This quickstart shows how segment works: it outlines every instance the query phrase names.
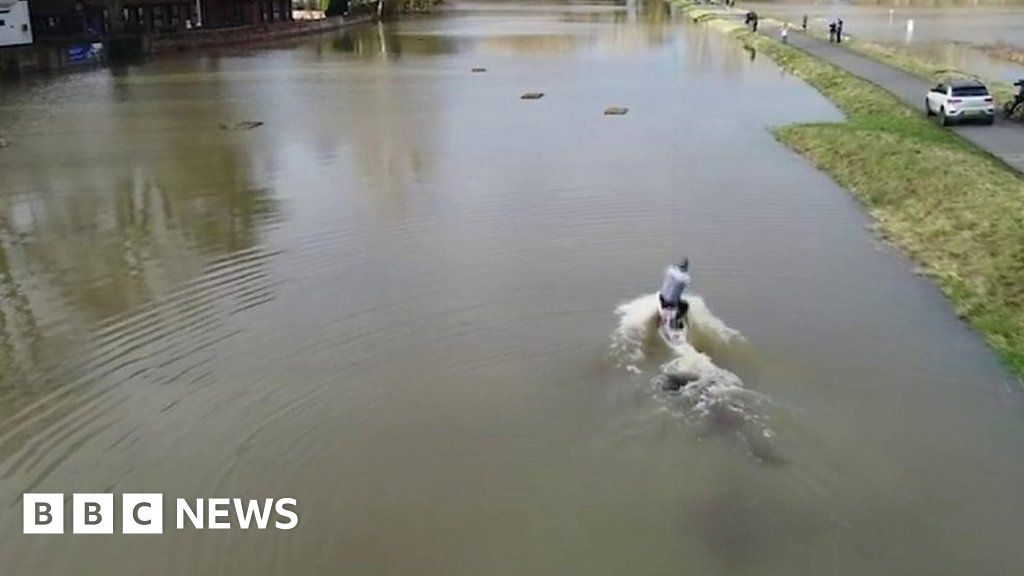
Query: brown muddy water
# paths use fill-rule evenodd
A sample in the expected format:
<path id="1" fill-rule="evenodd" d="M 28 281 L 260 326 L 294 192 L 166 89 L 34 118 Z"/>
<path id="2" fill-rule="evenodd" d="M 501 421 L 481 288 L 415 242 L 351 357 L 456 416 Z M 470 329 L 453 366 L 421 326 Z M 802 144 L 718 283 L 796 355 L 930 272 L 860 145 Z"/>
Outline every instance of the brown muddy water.
<path id="1" fill-rule="evenodd" d="M 445 14 L 248 52 L 182 58 L 4 85 L 0 94 L 0 125 L 11 146 L 0 150 L 0 312 L 4 377 L 0 403 L 0 553 L 4 574 L 392 574 L 397 575 L 648 574 L 1013 574 L 1024 562 L 1024 403 L 1015 382 L 912 265 L 872 238 L 864 212 L 843 190 L 774 140 L 767 127 L 794 122 L 838 120 L 838 112 L 815 91 L 723 35 L 670 18 L 664 6 L 552 5 L 463 6 Z M 177 530 L 169 508 L 163 536 L 21 535 L 21 493 L 154 492 L 177 497 L 297 498 L 301 523 L 293 530 Z M 677 359 L 643 331 L 663 265 L 685 253 L 691 256 L 696 290 L 716 316 L 745 335 L 744 343 L 701 306 L 694 309 L 708 357 L 688 350 Z M 661 373 L 695 371 L 701 379 L 682 394 L 660 391 Z M 248 119 L 265 123 L 251 131 L 219 129 Z M 609 105 L 630 108 L 625 116 L 603 116 Z"/>

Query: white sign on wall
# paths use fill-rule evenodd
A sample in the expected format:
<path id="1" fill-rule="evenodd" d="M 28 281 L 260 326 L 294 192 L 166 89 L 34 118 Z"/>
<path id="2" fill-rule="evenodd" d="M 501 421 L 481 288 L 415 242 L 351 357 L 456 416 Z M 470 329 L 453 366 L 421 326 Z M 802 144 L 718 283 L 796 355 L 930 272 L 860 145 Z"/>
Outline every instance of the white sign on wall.
<path id="1" fill-rule="evenodd" d="M 0 0 L 0 47 L 29 44 L 33 42 L 29 11 L 28 0 Z"/>

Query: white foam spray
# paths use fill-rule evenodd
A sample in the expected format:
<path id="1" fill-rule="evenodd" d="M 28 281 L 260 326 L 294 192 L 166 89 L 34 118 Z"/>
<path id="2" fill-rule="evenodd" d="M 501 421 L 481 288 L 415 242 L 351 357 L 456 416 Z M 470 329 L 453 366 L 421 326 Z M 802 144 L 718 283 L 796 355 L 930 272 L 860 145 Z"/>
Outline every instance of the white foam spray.
<path id="1" fill-rule="evenodd" d="M 751 455 L 760 460 L 773 461 L 777 460 L 772 442 L 773 434 L 766 422 L 765 410 L 770 401 L 767 396 L 747 389 L 737 375 L 715 364 L 708 354 L 724 350 L 745 342 L 743 335 L 714 315 L 701 297 L 690 294 L 687 299 L 690 305 L 688 314 L 690 342 L 670 347 L 672 358 L 661 365 L 650 381 L 654 394 L 678 415 L 696 426 L 701 433 L 736 433 L 745 443 Z M 644 374 L 643 365 L 653 346 L 667 346 L 657 335 L 659 304 L 657 294 L 648 294 L 622 304 L 615 309 L 620 322 L 612 337 L 612 359 L 619 366 L 636 375 Z"/>
<path id="2" fill-rule="evenodd" d="M 651 346 L 664 344 L 657 336 L 659 304 L 657 293 L 642 296 L 618 306 L 615 311 L 619 318 L 619 324 L 612 337 L 612 345 L 613 357 L 619 365 L 633 371 L 640 371 L 638 364 L 647 358 L 646 352 Z M 682 357 L 698 350 L 706 350 L 728 348 L 746 341 L 740 332 L 730 327 L 712 313 L 702 298 L 696 295 L 687 295 L 689 306 L 688 318 L 690 333 L 691 346 L 682 346 L 680 350 L 672 350 Z"/>
<path id="3" fill-rule="evenodd" d="M 645 360 L 646 356 L 645 352 L 653 342 L 657 328 L 659 303 L 657 293 L 643 296 L 622 304 L 616 308 L 616 313 L 619 317 L 619 324 L 612 336 L 612 357 L 618 366 L 622 367 L 633 373 L 640 373 L 639 364 Z"/>

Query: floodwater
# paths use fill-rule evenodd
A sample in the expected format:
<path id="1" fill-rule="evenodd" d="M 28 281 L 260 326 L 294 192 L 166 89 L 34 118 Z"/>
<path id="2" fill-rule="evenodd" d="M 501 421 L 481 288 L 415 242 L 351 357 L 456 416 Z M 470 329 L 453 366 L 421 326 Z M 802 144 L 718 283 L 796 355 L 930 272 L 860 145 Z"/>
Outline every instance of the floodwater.
<path id="1" fill-rule="evenodd" d="M 0 400 L 0 550 L 5 574 L 393 574 L 397 575 L 646 574 L 1013 574 L 1024 562 L 1020 533 L 1024 499 L 1024 406 L 1018 385 L 912 264 L 872 238 L 864 212 L 848 194 L 772 138 L 769 126 L 841 118 L 820 94 L 714 30 L 672 19 L 663 5 L 509 5 L 462 6 L 441 16 L 368 27 L 264 49 L 168 59 L 120 70 L 96 70 L 2 86 L 0 128 L 11 145 L 0 151 L 0 347 L 4 377 Z M 21 493 L 163 492 L 166 533 L 159 536 L 21 535 Z M 175 530 L 172 503 L 178 497 L 296 498 L 301 522 L 294 530 Z M 699 350 L 667 351 L 646 329 L 662 266 L 689 254 L 704 340 Z M 663 390 L 667 377 L 695 372 L 697 381 L 679 392 Z M 264 122 L 252 130 L 222 130 L 244 121 Z M 608 106 L 629 107 L 625 116 L 603 116 Z"/>
<path id="2" fill-rule="evenodd" d="M 885 2 L 857 4 L 832 1 L 810 3 L 797 1 L 757 2 L 743 4 L 764 14 L 776 14 L 798 23 L 805 14 L 809 19 L 809 25 L 826 34 L 828 23 L 837 18 L 843 18 L 845 33 L 875 42 L 934 63 L 989 79 L 1008 83 L 1024 77 L 1024 66 L 995 56 L 986 51 L 985 47 L 1007 47 L 1019 52 L 1024 51 L 1024 5 L 1013 2 L 939 2 L 931 3 Z"/>

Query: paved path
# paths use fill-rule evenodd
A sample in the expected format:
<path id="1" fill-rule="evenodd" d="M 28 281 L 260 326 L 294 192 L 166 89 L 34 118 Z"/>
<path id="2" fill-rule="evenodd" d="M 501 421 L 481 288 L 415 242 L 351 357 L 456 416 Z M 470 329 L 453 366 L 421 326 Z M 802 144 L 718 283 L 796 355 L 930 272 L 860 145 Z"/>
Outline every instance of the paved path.
<path id="1" fill-rule="evenodd" d="M 924 113 L 924 95 L 935 83 L 847 49 L 840 44 L 835 44 L 803 33 L 797 28 L 791 28 L 788 40 L 790 45 L 829 62 L 890 92 Z M 954 131 L 983 149 L 998 157 L 1020 172 L 1024 172 L 1024 125 L 1006 120 L 997 109 L 995 124 L 991 126 L 979 125 L 963 125 L 950 127 Z M 780 34 L 778 26 L 762 25 L 758 31 L 779 40 Z"/>

